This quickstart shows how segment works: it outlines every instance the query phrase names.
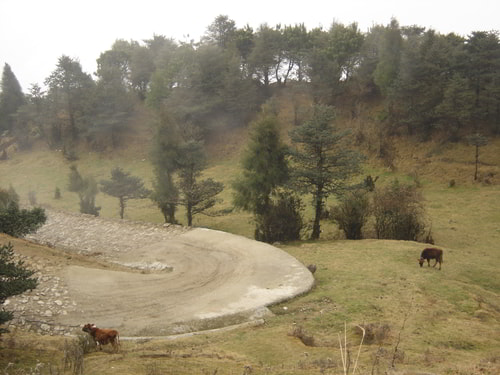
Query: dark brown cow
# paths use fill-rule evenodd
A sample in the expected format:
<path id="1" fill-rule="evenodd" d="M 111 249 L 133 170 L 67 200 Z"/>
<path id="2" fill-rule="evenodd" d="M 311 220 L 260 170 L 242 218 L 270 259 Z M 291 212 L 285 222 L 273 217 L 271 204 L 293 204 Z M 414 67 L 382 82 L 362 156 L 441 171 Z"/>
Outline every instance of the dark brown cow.
<path id="1" fill-rule="evenodd" d="M 111 344 L 116 351 L 119 345 L 119 332 L 115 330 L 111 329 L 99 329 L 93 324 L 88 323 L 83 327 L 82 331 L 89 333 L 99 347 L 100 350 L 102 350 L 102 345 Z"/>
<path id="2" fill-rule="evenodd" d="M 431 259 L 435 259 L 435 263 L 433 266 L 434 268 L 439 261 L 439 270 L 441 270 L 441 265 L 443 261 L 443 250 L 436 248 L 427 248 L 422 251 L 420 258 L 418 260 L 421 268 L 426 259 L 429 267 L 430 265 L 430 261 Z"/>

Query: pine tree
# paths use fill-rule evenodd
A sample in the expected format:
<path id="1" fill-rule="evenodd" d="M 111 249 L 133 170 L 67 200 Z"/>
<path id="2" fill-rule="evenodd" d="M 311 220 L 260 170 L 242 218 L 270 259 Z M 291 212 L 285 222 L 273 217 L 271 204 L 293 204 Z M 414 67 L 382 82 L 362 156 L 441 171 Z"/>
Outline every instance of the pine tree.
<path id="1" fill-rule="evenodd" d="M 20 85 L 10 66 L 6 63 L 4 67 L 1 84 L 0 101 L 0 132 L 12 130 L 15 120 L 14 116 L 19 108 L 25 103 L 25 98 Z"/>
<path id="2" fill-rule="evenodd" d="M 178 128 L 172 118 L 164 113 L 160 113 L 160 117 L 154 140 L 152 156 L 155 178 L 153 182 L 153 191 L 150 198 L 154 201 L 163 214 L 166 223 L 176 224 L 175 214 L 179 198 L 179 192 L 177 187 L 174 182 L 173 176 L 176 171 L 176 165 L 175 161 L 177 154 L 180 141 Z"/>
<path id="3" fill-rule="evenodd" d="M 474 181 L 477 181 L 478 177 L 479 152 L 479 148 L 488 144 L 488 138 L 483 135 L 479 133 L 474 134 L 467 137 L 467 140 L 469 144 L 475 147 L 475 168 Z"/>
<path id="4" fill-rule="evenodd" d="M 254 123 L 247 148 L 241 162 L 243 170 L 243 176 L 233 184 L 235 190 L 234 199 L 234 203 L 236 207 L 252 212 L 257 215 L 263 214 L 269 207 L 273 194 L 278 187 L 283 185 L 288 179 L 288 166 L 286 158 L 287 147 L 281 142 L 276 117 L 269 115 L 264 115 L 264 117 Z"/>
<path id="5" fill-rule="evenodd" d="M 0 189 L 0 233 L 4 233 L 16 237 L 20 237 L 34 232 L 45 223 L 46 217 L 44 209 L 37 207 L 30 210 L 28 209 L 19 209 L 19 197 L 12 187 L 8 190 Z"/>
<path id="6" fill-rule="evenodd" d="M 320 221 L 324 208 L 326 198 L 332 194 L 338 195 L 345 191 L 347 180 L 353 175 L 359 172 L 361 159 L 361 155 L 355 151 L 349 149 L 345 144 L 345 139 L 349 132 L 338 132 L 333 125 L 334 115 L 332 107 L 328 106 L 316 105 L 311 119 L 302 125 L 295 128 L 290 132 L 291 139 L 296 147 L 291 149 L 292 162 L 292 178 L 294 183 L 301 192 L 312 194 L 315 214 L 311 239 L 318 239 L 320 235 Z"/>
<path id="7" fill-rule="evenodd" d="M 22 261 L 15 262 L 13 259 L 14 256 L 13 245 L 9 243 L 0 246 L 0 278 L 2 281 L 0 284 L 0 306 L 4 303 L 8 297 L 20 294 L 28 290 L 36 288 L 37 284 L 37 279 L 32 277 L 35 271 L 26 269 Z M 0 326 L 13 318 L 13 313 L 2 309 L 0 312 Z M 8 332 L 6 329 L 0 328 L 0 334 Z"/>
<path id="8" fill-rule="evenodd" d="M 280 139 L 277 118 L 273 115 L 265 114 L 253 124 L 248 144 L 241 162 L 243 171 L 242 176 L 233 183 L 234 194 L 233 201 L 236 207 L 253 213 L 256 225 L 255 238 L 262 241 L 270 242 L 300 239 L 300 232 L 302 228 L 301 203 L 300 199 L 291 192 L 283 189 L 289 178 L 289 169 L 286 157 L 288 148 Z"/>
<path id="9" fill-rule="evenodd" d="M 223 184 L 210 178 L 199 181 L 202 171 L 206 168 L 207 161 L 202 142 L 190 134 L 186 139 L 179 147 L 175 161 L 179 179 L 179 190 L 183 193 L 179 200 L 179 204 L 185 206 L 188 226 L 192 225 L 193 216 L 204 212 L 215 205 L 218 201 L 216 197 L 224 188 Z"/>
<path id="10" fill-rule="evenodd" d="M 102 190 L 105 194 L 110 195 L 119 199 L 120 213 L 120 218 L 124 219 L 124 212 L 126 205 L 126 201 L 130 199 L 142 199 L 146 198 L 150 195 L 151 191 L 144 187 L 142 180 L 139 177 L 131 176 L 130 173 L 123 171 L 121 168 L 117 167 L 111 171 L 111 180 L 101 180 Z"/>

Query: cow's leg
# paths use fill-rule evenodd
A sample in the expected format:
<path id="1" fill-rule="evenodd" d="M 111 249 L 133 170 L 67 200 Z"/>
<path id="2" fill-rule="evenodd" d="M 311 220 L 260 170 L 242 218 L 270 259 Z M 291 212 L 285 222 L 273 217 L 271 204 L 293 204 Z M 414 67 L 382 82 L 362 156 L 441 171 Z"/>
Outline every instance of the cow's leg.
<path id="1" fill-rule="evenodd" d="M 439 260 L 435 259 L 435 265 L 434 263 L 433 267 L 437 267 L 436 266 L 438 262 L 438 261 Z"/>
<path id="2" fill-rule="evenodd" d="M 430 259 L 427 259 L 428 267 L 430 267 Z"/>

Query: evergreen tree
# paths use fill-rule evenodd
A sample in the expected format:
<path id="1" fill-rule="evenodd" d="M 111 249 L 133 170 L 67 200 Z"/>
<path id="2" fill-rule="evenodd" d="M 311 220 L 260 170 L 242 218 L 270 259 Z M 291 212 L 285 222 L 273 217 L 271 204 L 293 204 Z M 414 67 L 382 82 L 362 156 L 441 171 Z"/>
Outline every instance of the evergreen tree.
<path id="1" fill-rule="evenodd" d="M 37 287 L 37 279 L 32 277 L 35 272 L 27 269 L 22 261 L 14 262 L 14 253 L 12 244 L 8 243 L 7 245 L 4 244 L 0 246 L 0 277 L 1 281 L 0 286 L 0 306 L 4 303 L 8 297 L 20 294 L 28 290 L 31 290 Z M 2 325 L 13 318 L 13 313 L 2 309 L 0 312 L 0 325 Z M 0 328 L 0 334 L 8 332 L 5 328 Z"/>
<path id="2" fill-rule="evenodd" d="M 384 31 L 378 47 L 378 63 L 373 74 L 374 83 L 376 84 L 384 96 L 388 94 L 388 92 L 398 75 L 403 41 L 398 21 L 396 19 L 392 19 L 390 24 Z"/>
<path id="3" fill-rule="evenodd" d="M 109 195 L 119 199 L 120 214 L 120 218 L 124 219 L 124 211 L 126 206 L 126 202 L 131 199 L 142 199 L 146 198 L 150 195 L 151 191 L 144 187 L 142 180 L 139 177 L 131 176 L 130 173 L 123 171 L 121 168 L 117 167 L 111 170 L 111 180 L 102 180 L 101 183 L 102 186 L 101 191 Z"/>
<path id="4" fill-rule="evenodd" d="M 42 208 L 36 207 L 30 210 L 28 209 L 20 209 L 19 207 L 17 194 L 11 188 L 11 191 L 0 189 L 0 233 L 4 233 L 16 237 L 21 237 L 27 234 L 35 232 L 38 228 L 44 224 L 46 220 L 45 212 Z"/>
<path id="5" fill-rule="evenodd" d="M 300 239 L 300 234 L 303 224 L 301 213 L 302 207 L 301 200 L 292 192 L 283 189 L 289 178 L 289 169 L 286 157 L 288 148 L 280 139 L 278 120 L 274 115 L 264 114 L 260 119 L 253 123 L 249 141 L 241 162 L 243 171 L 242 176 L 233 183 L 234 195 L 233 200 L 235 207 L 240 208 L 253 213 L 256 225 L 255 234 L 255 239 L 266 242 L 287 241 Z"/>
<path id="6" fill-rule="evenodd" d="M 81 65 L 78 61 L 64 55 L 59 58 L 57 67 L 45 81 L 45 84 L 49 87 L 48 96 L 51 114 L 50 124 L 53 141 L 66 141 L 71 147 L 71 143 L 77 140 L 81 132 L 86 130 L 88 124 L 86 116 L 90 113 L 90 105 L 94 92 L 95 84 L 90 75 L 83 72 Z"/>
<path id="7" fill-rule="evenodd" d="M 206 33 L 205 39 L 208 43 L 212 43 L 223 49 L 228 48 L 231 43 L 234 39 L 236 31 L 235 21 L 230 19 L 227 15 L 219 15 L 208 27 Z"/>
<path id="8" fill-rule="evenodd" d="M 198 140 L 195 135 L 191 134 L 180 144 L 175 161 L 179 179 L 179 190 L 183 193 L 179 200 L 179 204 L 185 206 L 188 226 L 192 226 L 193 216 L 199 213 L 203 213 L 214 206 L 217 202 L 216 196 L 223 190 L 223 184 L 210 178 L 199 181 L 202 172 L 205 168 L 207 163 L 202 141 Z"/>
<path id="9" fill-rule="evenodd" d="M 302 125 L 295 128 L 289 134 L 295 147 L 291 149 L 292 162 L 292 177 L 293 181 L 301 192 L 312 194 L 315 213 L 311 239 L 318 239 L 320 235 L 320 223 L 326 198 L 332 194 L 338 195 L 345 191 L 347 182 L 350 177 L 359 172 L 361 159 L 361 154 L 347 148 L 345 141 L 348 132 L 337 131 L 333 125 L 334 115 L 332 107 L 328 106 L 316 105 L 311 119 Z"/>
<path id="10" fill-rule="evenodd" d="M 0 134 L 4 131 L 9 131 L 13 129 L 15 120 L 15 115 L 17 111 L 25 102 L 25 98 L 20 85 L 10 66 L 6 63 L 3 70 L 2 79 L 0 85 L 1 90 L 0 93 Z"/>
<path id="11" fill-rule="evenodd" d="M 363 34 L 359 30 L 357 24 L 353 23 L 347 26 L 339 23 L 333 23 L 328 32 L 318 29 L 313 30 L 311 33 L 312 49 L 308 59 L 309 65 L 309 74 L 315 102 L 318 103 L 330 103 L 339 97 L 344 91 L 346 85 L 349 81 L 354 72 L 355 68 L 359 63 L 360 53 L 364 38 Z"/>
<path id="12" fill-rule="evenodd" d="M 241 162 L 243 171 L 243 175 L 233 184 L 234 192 L 234 205 L 239 208 L 252 212 L 256 216 L 264 215 L 269 209 L 271 205 L 273 196 L 278 188 L 286 183 L 289 177 L 289 173 L 288 164 L 286 158 L 287 147 L 281 142 L 276 117 L 272 115 L 265 115 L 253 124 L 246 150 Z"/>
<path id="13" fill-rule="evenodd" d="M 173 178 L 176 171 L 177 166 L 175 162 L 177 156 L 180 139 L 178 128 L 172 118 L 166 114 L 162 113 L 159 120 L 153 145 L 152 160 L 154 167 L 155 178 L 153 182 L 153 191 L 150 198 L 155 202 L 161 211 L 166 223 L 176 223 L 175 215 L 176 209 L 179 199 L 179 192 Z"/>
<path id="14" fill-rule="evenodd" d="M 465 45 L 466 55 L 466 67 L 465 74 L 469 79 L 474 92 L 474 103 L 473 118 L 477 121 L 485 121 L 492 125 L 493 130 L 497 132 L 500 130 L 500 83 L 500 43 L 498 31 L 474 31 L 468 38 Z"/>
<path id="15" fill-rule="evenodd" d="M 479 133 L 474 134 L 467 137 L 467 140 L 469 144 L 474 146 L 475 148 L 475 167 L 474 180 L 475 182 L 478 178 L 478 174 L 479 154 L 479 148 L 483 146 L 487 145 L 488 141 L 487 137 Z"/>

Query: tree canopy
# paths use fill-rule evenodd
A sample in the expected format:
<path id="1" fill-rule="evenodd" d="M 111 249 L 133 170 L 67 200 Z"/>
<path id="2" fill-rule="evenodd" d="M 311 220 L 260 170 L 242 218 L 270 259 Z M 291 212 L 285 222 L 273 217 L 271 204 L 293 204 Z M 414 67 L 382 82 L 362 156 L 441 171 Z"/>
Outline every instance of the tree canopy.
<path id="1" fill-rule="evenodd" d="M 6 63 L 3 70 L 2 79 L 0 83 L 0 132 L 12 130 L 14 126 L 16 113 L 21 106 L 25 103 L 25 98 L 20 85 L 9 64 Z"/>
<path id="2" fill-rule="evenodd" d="M 126 206 L 126 202 L 131 199 L 142 199 L 146 198 L 150 195 L 151 191 L 145 187 L 141 179 L 135 176 L 131 176 L 129 172 L 125 172 L 121 167 L 114 167 L 111 172 L 111 180 L 101 180 L 101 191 L 109 195 L 119 199 L 119 205 L 120 209 L 119 213 L 122 220 L 124 217 L 124 211 Z"/>
<path id="3" fill-rule="evenodd" d="M 313 205 L 315 210 L 312 234 L 312 239 L 318 239 L 320 235 L 320 222 L 324 207 L 325 200 L 330 195 L 340 195 L 346 188 L 349 178 L 360 171 L 361 155 L 348 147 L 346 141 L 347 131 L 339 131 L 334 127 L 333 122 L 335 117 L 333 108 L 329 106 L 318 105 L 313 108 L 313 113 L 310 119 L 290 132 L 290 137 L 294 146 L 290 151 L 292 159 L 292 179 L 301 193 L 310 193 L 313 197 Z"/>
<path id="4" fill-rule="evenodd" d="M 205 34 L 199 41 L 181 42 L 158 35 L 143 41 L 116 40 L 110 49 L 102 52 L 97 60 L 96 79 L 84 72 L 78 60 L 63 55 L 58 59 L 55 70 L 45 80 L 48 91 L 35 90 L 25 97 L 10 66 L 5 64 L 0 95 L 0 130 L 24 129 L 18 133 L 19 138 L 37 136 L 43 138 L 53 147 L 73 148 L 75 142 L 86 142 L 97 151 L 118 147 L 120 136 L 139 103 L 143 101 L 156 112 L 167 112 L 178 121 L 200 127 L 207 136 L 213 127 L 223 122 L 237 126 L 245 125 L 254 118 L 260 107 L 281 87 L 299 83 L 307 86 L 316 103 L 353 108 L 363 99 L 378 99 L 384 105 L 379 126 L 389 134 L 404 133 L 425 138 L 436 132 L 446 133 L 453 142 L 475 131 L 498 134 L 500 130 L 500 45 L 498 31 L 475 31 L 465 37 L 452 33 L 445 35 L 418 25 L 402 26 L 393 18 L 388 25 L 375 25 L 366 32 L 360 31 L 356 23 L 345 25 L 336 21 L 324 29 L 319 27 L 308 30 L 303 24 L 288 25 L 263 23 L 255 30 L 247 25 L 240 27 L 228 15 L 218 15 L 207 28 Z"/>

